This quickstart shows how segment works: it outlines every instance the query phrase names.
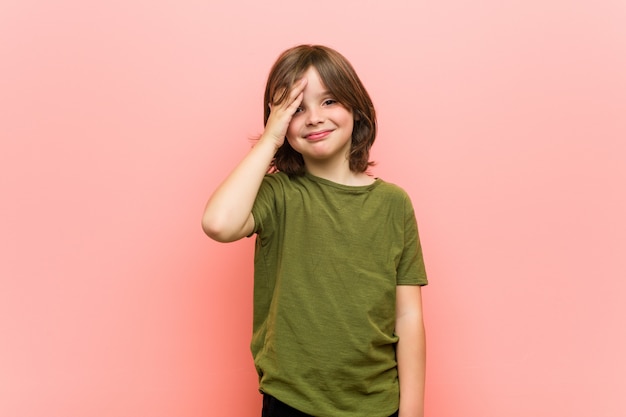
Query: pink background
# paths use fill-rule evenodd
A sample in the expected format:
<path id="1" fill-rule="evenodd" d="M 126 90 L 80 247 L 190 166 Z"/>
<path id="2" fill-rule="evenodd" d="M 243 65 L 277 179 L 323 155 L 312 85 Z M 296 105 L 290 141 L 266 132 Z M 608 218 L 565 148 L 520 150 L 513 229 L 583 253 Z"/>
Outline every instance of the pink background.
<path id="1" fill-rule="evenodd" d="M 441 417 L 519 417 L 525 416 L 616 417 L 626 416 L 626 301 L 626 4 L 623 0 L 441 1 L 391 1 L 235 2 L 176 0 L 99 2 L 22 0 L 0 3 L 0 191 L 0 415 L 8 417 L 148 417 L 259 416 L 260 399 L 248 346 L 251 327 L 251 239 L 227 245 L 211 242 L 200 230 L 200 216 L 208 195 L 251 145 L 249 139 L 262 131 L 262 91 L 270 65 L 282 50 L 299 43 L 322 43 L 336 48 L 355 64 L 379 111 L 380 133 L 374 151 L 376 175 L 405 187 L 415 203 L 431 284 L 423 291 L 429 343 L 426 415 Z"/>

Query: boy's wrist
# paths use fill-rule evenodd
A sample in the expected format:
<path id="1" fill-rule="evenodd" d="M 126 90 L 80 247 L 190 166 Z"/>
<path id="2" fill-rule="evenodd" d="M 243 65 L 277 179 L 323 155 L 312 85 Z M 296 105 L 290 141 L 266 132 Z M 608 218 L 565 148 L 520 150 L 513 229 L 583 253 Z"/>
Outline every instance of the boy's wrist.
<path id="1" fill-rule="evenodd" d="M 270 134 L 266 134 L 264 133 L 259 139 L 256 146 L 262 145 L 263 146 L 271 146 L 273 149 L 273 154 L 275 154 L 282 145 L 284 142 L 284 138 L 281 140 L 277 138 Z"/>

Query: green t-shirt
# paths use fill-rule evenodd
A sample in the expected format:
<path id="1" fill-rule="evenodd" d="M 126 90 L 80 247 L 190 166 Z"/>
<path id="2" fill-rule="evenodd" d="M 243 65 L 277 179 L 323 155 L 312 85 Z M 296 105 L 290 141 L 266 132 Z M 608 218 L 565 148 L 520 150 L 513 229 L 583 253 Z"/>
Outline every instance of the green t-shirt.
<path id="1" fill-rule="evenodd" d="M 303 412 L 319 417 L 387 417 L 398 409 L 399 397 L 395 345 L 398 339 L 394 332 L 396 285 L 426 285 L 427 281 L 413 208 L 409 197 L 401 188 L 378 179 L 368 186 L 346 186 L 310 175 L 289 177 L 281 172 L 264 177 L 252 211 L 256 231 L 253 334 L 251 348 L 260 381 L 260 390 Z"/>

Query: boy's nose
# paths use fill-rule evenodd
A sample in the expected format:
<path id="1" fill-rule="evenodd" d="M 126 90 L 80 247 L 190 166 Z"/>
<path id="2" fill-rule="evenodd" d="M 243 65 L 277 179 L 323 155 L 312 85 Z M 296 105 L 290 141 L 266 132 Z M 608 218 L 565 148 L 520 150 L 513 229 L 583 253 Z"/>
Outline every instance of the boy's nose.
<path id="1" fill-rule="evenodd" d="M 307 124 L 312 125 L 318 124 L 322 122 L 323 121 L 323 117 L 322 113 L 318 110 L 308 110 L 307 113 Z"/>

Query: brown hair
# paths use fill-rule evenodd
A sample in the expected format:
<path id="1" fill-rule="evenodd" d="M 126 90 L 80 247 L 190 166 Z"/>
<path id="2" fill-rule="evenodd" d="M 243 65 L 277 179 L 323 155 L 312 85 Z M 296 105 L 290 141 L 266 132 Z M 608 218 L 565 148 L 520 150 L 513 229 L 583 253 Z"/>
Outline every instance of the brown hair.
<path id="1" fill-rule="evenodd" d="M 369 159 L 369 153 L 377 132 L 376 114 L 370 97 L 349 61 L 339 53 L 331 48 L 319 45 L 301 45 L 289 49 L 283 52 L 272 67 L 267 81 L 264 98 L 264 125 L 266 124 L 270 113 L 269 104 L 279 104 L 286 100 L 289 92 L 296 81 L 312 66 L 316 69 L 325 86 L 338 102 L 345 106 L 353 112 L 354 121 L 349 159 L 349 169 L 354 172 L 365 172 L 369 166 L 374 165 Z M 284 144 L 278 149 L 270 166 L 270 171 L 281 171 L 291 175 L 302 175 L 305 170 L 303 156 L 293 149 L 285 139 Z"/>

